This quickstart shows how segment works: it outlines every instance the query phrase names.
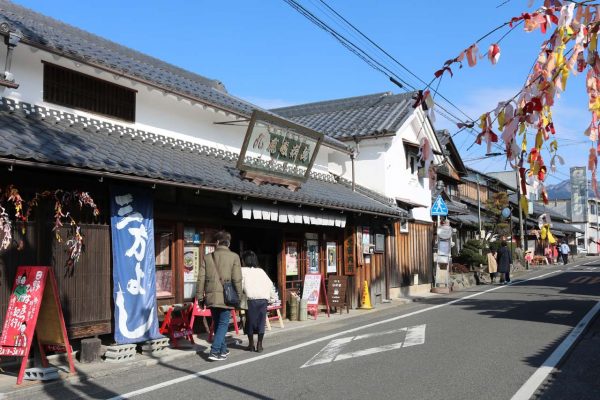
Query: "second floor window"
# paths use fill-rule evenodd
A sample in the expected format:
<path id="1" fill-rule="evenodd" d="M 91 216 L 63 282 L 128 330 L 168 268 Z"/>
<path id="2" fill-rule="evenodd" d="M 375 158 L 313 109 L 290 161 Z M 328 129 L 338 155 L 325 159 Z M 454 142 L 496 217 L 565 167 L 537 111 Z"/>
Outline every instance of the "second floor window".
<path id="1" fill-rule="evenodd" d="M 419 162 L 417 156 L 410 153 L 407 157 L 407 168 L 411 171 L 409 172 L 413 175 L 417 174 L 419 166 Z"/>
<path id="2" fill-rule="evenodd" d="M 135 109 L 136 91 L 72 70 L 48 63 L 44 63 L 43 100 L 50 103 L 103 115 L 131 122 L 135 122 Z"/>

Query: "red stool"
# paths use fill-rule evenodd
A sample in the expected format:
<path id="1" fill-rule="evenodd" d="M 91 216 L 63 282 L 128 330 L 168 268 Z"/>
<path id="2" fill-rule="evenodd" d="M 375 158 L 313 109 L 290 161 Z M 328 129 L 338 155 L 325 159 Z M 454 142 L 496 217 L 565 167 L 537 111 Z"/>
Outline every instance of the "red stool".
<path id="1" fill-rule="evenodd" d="M 207 307 L 200 308 L 196 299 L 192 310 L 190 322 L 190 326 L 193 327 L 194 321 L 196 316 L 203 317 L 203 321 L 206 329 L 209 333 L 208 337 L 208 341 L 211 343 L 214 335 L 214 320 L 211 321 L 210 329 L 207 326 L 206 317 L 211 317 L 210 309 L 206 308 Z M 233 318 L 233 322 L 236 334 L 239 335 L 239 327 L 238 327 L 236 311 L 232 309 L 231 312 L 231 317 Z"/>

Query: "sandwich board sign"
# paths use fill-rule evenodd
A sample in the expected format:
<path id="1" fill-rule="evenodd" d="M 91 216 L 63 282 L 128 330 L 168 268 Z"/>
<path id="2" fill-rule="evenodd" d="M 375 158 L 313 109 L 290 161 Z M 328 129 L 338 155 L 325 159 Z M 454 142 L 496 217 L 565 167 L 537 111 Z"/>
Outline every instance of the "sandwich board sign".
<path id="1" fill-rule="evenodd" d="M 431 215 L 434 216 L 447 216 L 448 214 L 448 208 L 441 195 L 438 195 L 438 196 L 431 208 Z"/>
<path id="2" fill-rule="evenodd" d="M 57 285 L 52 269 L 46 266 L 19 266 L 11 294 L 0 339 L 0 356 L 22 357 L 21 367 L 17 379 L 17 385 L 22 383 L 34 334 L 36 335 L 43 367 L 47 367 L 48 363 L 45 353 L 46 349 L 62 350 L 66 351 L 71 374 L 75 372 L 70 345 L 68 339 L 59 297 Z"/>
<path id="3" fill-rule="evenodd" d="M 307 301 L 307 312 L 312 313 L 315 319 L 317 318 L 318 310 L 318 306 L 320 294 L 321 288 L 325 294 L 326 308 L 328 317 L 330 316 L 329 307 L 329 303 L 325 287 L 325 284 L 322 278 L 321 274 L 306 274 L 304 281 L 302 299 Z"/>

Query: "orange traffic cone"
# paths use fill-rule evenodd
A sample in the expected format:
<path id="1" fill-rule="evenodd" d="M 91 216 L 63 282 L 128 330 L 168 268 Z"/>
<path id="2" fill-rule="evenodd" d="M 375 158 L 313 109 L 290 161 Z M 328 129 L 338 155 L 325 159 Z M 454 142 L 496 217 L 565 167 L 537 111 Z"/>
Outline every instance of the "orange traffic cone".
<path id="1" fill-rule="evenodd" d="M 369 291 L 368 287 L 368 283 L 366 280 L 364 281 L 363 292 L 361 302 L 362 304 L 360 308 L 361 309 L 372 309 L 372 308 Z"/>

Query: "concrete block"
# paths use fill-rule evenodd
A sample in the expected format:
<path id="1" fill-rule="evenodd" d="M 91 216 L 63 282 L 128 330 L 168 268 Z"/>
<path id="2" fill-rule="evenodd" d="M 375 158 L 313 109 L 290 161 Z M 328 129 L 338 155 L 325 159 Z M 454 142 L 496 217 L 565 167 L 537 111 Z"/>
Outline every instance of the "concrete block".
<path id="1" fill-rule="evenodd" d="M 127 353 L 132 351 L 135 352 L 136 350 L 137 345 L 135 344 L 124 344 L 122 345 L 111 345 L 106 347 L 106 352 L 109 353 Z"/>
<path id="2" fill-rule="evenodd" d="M 32 368 L 26 369 L 24 375 L 24 379 L 29 380 L 51 380 L 59 378 L 58 369 L 54 367 L 43 368 L 39 368 L 35 367 L 37 368 Z"/>
<path id="3" fill-rule="evenodd" d="M 105 362 L 113 363 L 117 363 L 129 361 L 133 361 L 135 357 L 136 353 L 134 352 L 132 353 L 121 353 L 117 355 L 113 356 L 106 356 Z"/>
<path id="4" fill-rule="evenodd" d="M 81 340 L 80 362 L 85 363 L 89 363 L 96 362 L 100 361 L 101 347 L 101 340 L 97 338 L 89 338 Z"/>
<path id="5" fill-rule="evenodd" d="M 168 338 L 160 338 L 162 339 L 157 339 L 144 342 L 141 347 L 142 351 L 151 351 L 169 347 L 170 343 L 170 339 Z"/>
<path id="6" fill-rule="evenodd" d="M 126 344 L 124 345 L 115 345 L 107 346 L 105 354 L 105 361 L 110 362 L 120 362 L 132 360 L 135 356 L 137 351 L 137 344 Z"/>

